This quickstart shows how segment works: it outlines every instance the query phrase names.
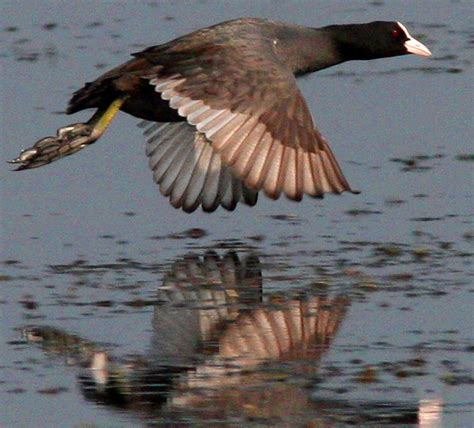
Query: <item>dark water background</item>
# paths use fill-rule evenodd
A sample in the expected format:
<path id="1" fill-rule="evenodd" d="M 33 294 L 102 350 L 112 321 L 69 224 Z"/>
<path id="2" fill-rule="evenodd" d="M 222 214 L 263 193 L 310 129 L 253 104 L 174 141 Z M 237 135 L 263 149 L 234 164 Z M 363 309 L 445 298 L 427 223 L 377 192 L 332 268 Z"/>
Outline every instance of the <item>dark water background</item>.
<path id="1" fill-rule="evenodd" d="M 72 92 L 102 72 L 128 59 L 129 53 L 213 23 L 241 16 L 256 16 L 314 26 L 381 19 L 400 20 L 434 52 L 430 59 L 409 56 L 377 61 L 344 64 L 301 79 L 299 83 L 321 131 L 327 137 L 351 184 L 363 193 L 294 203 L 283 199 L 274 203 L 262 197 L 255 208 L 239 207 L 237 211 L 187 215 L 172 208 L 153 183 L 144 154 L 145 142 L 134 118 L 121 114 L 99 143 L 74 156 L 37 170 L 15 173 L 1 167 L 1 321 L 0 426 L 131 426 L 137 424 L 220 422 L 229 424 L 330 426 L 347 423 L 372 424 L 401 423 L 437 426 L 469 426 L 474 417 L 472 245 L 473 241 L 472 56 L 474 41 L 470 1 L 232 1 L 64 1 L 2 2 L 0 32 L 2 161 L 15 157 L 19 150 L 66 124 L 89 119 L 89 111 L 71 118 L 61 115 Z"/>

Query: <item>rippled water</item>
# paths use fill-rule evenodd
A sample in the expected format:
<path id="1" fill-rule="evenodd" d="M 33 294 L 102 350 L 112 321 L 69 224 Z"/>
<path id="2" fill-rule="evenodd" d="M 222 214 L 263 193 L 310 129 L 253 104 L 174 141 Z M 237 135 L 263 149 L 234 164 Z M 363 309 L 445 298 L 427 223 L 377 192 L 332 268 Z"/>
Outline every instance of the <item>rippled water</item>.
<path id="1" fill-rule="evenodd" d="M 474 38 L 468 2 L 384 1 L 288 2 L 284 1 L 124 2 L 90 2 L 35 2 L 25 9 L 12 2 L 2 2 L 0 35 L 2 160 L 14 158 L 19 150 L 68 123 L 88 119 L 88 111 L 66 119 L 62 114 L 70 93 L 105 70 L 128 59 L 128 54 L 200 27 L 239 16 L 259 16 L 314 26 L 379 19 L 399 19 L 435 53 L 431 59 L 407 57 L 342 65 L 301 79 L 300 84 L 320 130 L 327 137 L 350 182 L 363 193 L 300 202 L 260 200 L 255 208 L 240 207 L 233 213 L 187 215 L 172 208 L 159 194 L 145 163 L 144 141 L 134 119 L 122 114 L 100 142 L 77 155 L 37 170 L 17 173 L 1 168 L 2 335 L 0 384 L 1 426 L 118 426 L 215 423 L 231 425 L 321 426 L 402 424 L 425 426 L 468 426 L 474 415 L 473 386 L 472 253 L 473 236 L 472 53 Z"/>

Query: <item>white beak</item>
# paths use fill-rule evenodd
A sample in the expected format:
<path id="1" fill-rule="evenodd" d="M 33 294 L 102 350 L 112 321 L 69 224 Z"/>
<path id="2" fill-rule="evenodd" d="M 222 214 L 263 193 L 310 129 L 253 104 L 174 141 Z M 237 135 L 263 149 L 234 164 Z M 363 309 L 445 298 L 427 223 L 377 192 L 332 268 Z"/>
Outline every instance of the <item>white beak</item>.
<path id="1" fill-rule="evenodd" d="M 417 40 L 413 38 L 410 35 L 410 37 L 404 44 L 404 45 L 409 53 L 423 56 L 427 57 L 432 55 L 431 51 L 424 45 Z"/>
<path id="2" fill-rule="evenodd" d="M 408 53 L 414 54 L 427 57 L 432 55 L 431 51 L 423 44 L 411 36 L 405 26 L 398 21 L 398 25 L 404 30 L 405 34 L 408 39 L 404 44 L 406 48 Z"/>

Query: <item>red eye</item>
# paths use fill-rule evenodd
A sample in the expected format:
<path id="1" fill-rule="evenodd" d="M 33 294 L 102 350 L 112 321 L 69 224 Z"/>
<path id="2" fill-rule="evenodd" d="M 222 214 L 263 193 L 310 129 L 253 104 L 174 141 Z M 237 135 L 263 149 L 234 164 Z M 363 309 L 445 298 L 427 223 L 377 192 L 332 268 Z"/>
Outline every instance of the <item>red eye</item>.
<path id="1" fill-rule="evenodd" d="M 401 34 L 401 30 L 397 28 L 396 28 L 392 30 L 391 34 L 394 39 L 395 39 L 399 38 Z"/>

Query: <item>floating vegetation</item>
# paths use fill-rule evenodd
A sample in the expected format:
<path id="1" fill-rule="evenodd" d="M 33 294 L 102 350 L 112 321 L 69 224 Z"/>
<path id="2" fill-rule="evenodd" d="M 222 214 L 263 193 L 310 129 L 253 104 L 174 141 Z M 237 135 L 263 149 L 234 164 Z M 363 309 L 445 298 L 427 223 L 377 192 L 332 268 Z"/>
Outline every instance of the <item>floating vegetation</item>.
<path id="1" fill-rule="evenodd" d="M 345 212 L 347 215 L 355 217 L 362 216 L 373 215 L 377 214 L 382 214 L 382 211 L 377 210 L 365 209 L 359 209 L 356 208 L 345 211 Z"/>
<path id="2" fill-rule="evenodd" d="M 364 368 L 355 376 L 354 380 L 355 382 L 360 383 L 373 383 L 378 382 L 377 370 L 376 367 L 372 366 L 368 366 Z"/>
<path id="3" fill-rule="evenodd" d="M 460 154 L 456 155 L 455 159 L 459 161 L 473 162 L 474 160 L 474 154 L 472 153 L 463 153 L 465 154 Z"/>
<path id="4" fill-rule="evenodd" d="M 389 257 L 398 257 L 402 255 L 403 251 L 401 247 L 397 245 L 385 245 L 381 246 L 377 246 L 374 250 L 375 250 L 375 254 L 382 255 Z"/>
<path id="5" fill-rule="evenodd" d="M 42 29 L 47 31 L 51 31 L 57 28 L 59 24 L 52 22 L 49 23 L 45 23 L 47 24 L 42 25 Z"/>
<path id="6" fill-rule="evenodd" d="M 421 172 L 429 170 L 433 168 L 433 165 L 427 165 L 427 162 L 441 159 L 446 156 L 442 154 L 429 155 L 425 155 L 419 154 L 420 155 L 415 155 L 408 158 L 393 158 L 389 160 L 393 162 L 403 164 L 401 171 L 407 172 Z"/>

